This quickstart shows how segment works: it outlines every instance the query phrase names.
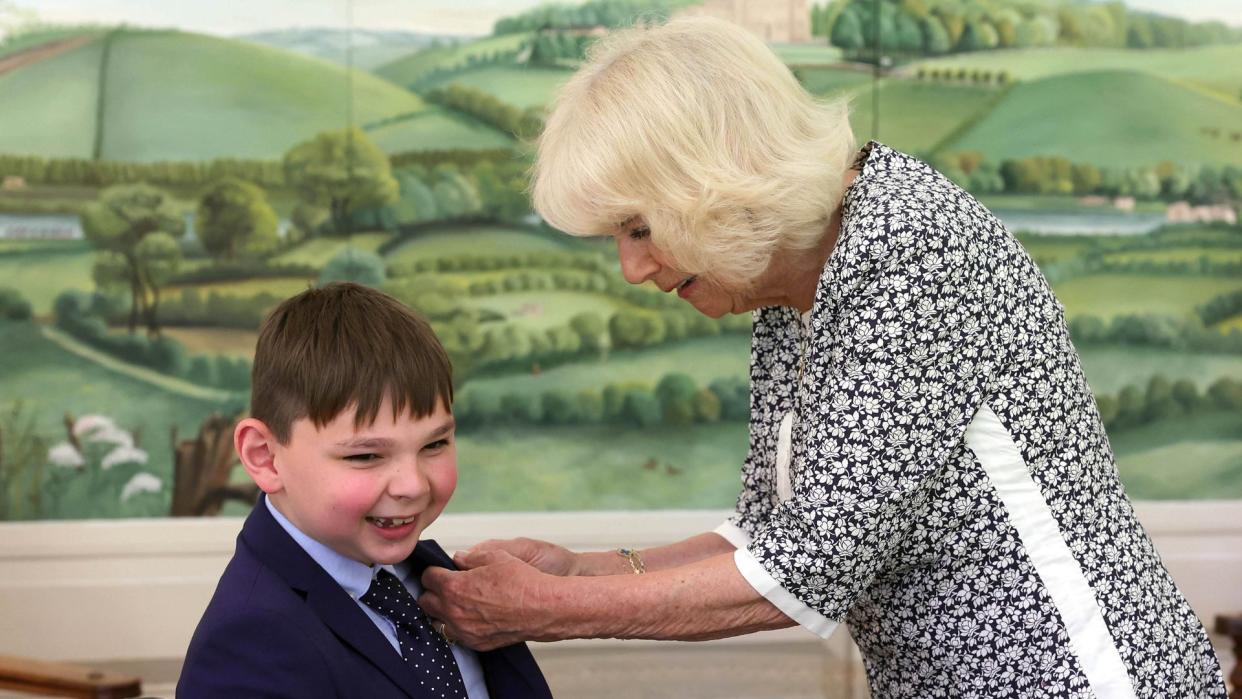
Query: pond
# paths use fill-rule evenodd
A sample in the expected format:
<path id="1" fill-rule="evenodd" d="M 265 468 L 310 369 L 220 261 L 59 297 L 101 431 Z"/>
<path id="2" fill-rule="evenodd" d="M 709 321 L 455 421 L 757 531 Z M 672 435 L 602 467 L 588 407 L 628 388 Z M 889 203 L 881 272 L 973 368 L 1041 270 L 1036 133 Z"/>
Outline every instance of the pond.
<path id="1" fill-rule="evenodd" d="M 1168 222 L 1162 213 L 1147 212 L 1089 211 L 1030 211 L 993 208 L 993 213 L 1000 218 L 1011 232 L 1025 232 L 1058 235 L 1140 235 L 1150 233 Z"/>

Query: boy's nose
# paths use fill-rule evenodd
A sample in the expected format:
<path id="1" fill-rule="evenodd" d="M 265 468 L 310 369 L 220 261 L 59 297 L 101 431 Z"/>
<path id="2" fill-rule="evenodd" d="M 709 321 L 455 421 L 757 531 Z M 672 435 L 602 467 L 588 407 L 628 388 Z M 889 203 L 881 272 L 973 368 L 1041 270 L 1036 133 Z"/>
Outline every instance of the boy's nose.
<path id="1" fill-rule="evenodd" d="M 394 472 L 388 484 L 388 493 L 394 497 L 406 499 L 416 499 L 425 498 L 430 492 L 430 483 L 416 459 L 411 459 L 401 464 L 399 468 Z"/>

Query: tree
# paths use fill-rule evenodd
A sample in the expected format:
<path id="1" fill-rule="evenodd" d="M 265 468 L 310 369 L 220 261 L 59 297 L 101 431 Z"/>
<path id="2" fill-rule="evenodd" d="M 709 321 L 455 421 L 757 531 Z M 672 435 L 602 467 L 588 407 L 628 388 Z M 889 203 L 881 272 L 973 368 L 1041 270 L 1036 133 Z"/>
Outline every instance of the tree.
<path id="1" fill-rule="evenodd" d="M 309 140 L 296 145 L 285 154 L 283 163 L 288 184 L 295 189 L 304 203 L 326 209 L 337 233 L 350 234 L 349 214 L 358 209 L 383 206 L 397 201 L 399 188 L 391 173 L 391 167 L 387 157 L 361 130 L 356 128 L 321 133 Z"/>
<path id="2" fill-rule="evenodd" d="M 96 281 L 106 287 L 128 287 L 131 302 L 128 328 L 130 333 L 135 332 L 140 316 L 148 320 L 152 335 L 159 331 L 153 324 L 155 318 L 148 310 L 151 303 L 151 281 L 165 279 L 164 272 L 168 266 L 175 267 L 180 252 L 175 240 L 184 234 L 185 222 L 180 210 L 167 193 L 146 185 L 119 185 L 102 190 L 99 200 L 85 207 L 82 216 L 83 234 L 101 254 L 96 263 L 94 274 Z M 158 233 L 166 234 L 166 239 L 141 247 L 145 238 Z M 166 242 L 171 240 L 175 253 L 170 250 Z"/>
<path id="3" fill-rule="evenodd" d="M 262 188 L 234 177 L 228 177 L 216 182 L 201 198 L 196 217 L 196 234 L 209 254 L 214 257 L 229 260 L 237 259 L 239 253 L 262 254 L 273 250 L 278 244 L 278 220 Z"/>
<path id="4" fill-rule="evenodd" d="M 385 266 L 383 260 L 377 254 L 355 248 L 351 244 L 330 259 L 322 271 L 319 280 L 321 284 L 337 281 L 347 281 L 377 288 L 385 282 Z"/>
<path id="5" fill-rule="evenodd" d="M 857 51 L 865 46 L 862 22 L 854 9 L 855 5 L 851 5 L 840 14 L 832 28 L 830 40 L 833 45 L 848 52 Z"/>
<path id="6" fill-rule="evenodd" d="M 937 16 L 929 16 L 921 23 L 924 36 L 924 45 L 928 53 L 935 54 L 944 54 L 951 50 L 952 44 L 944 25 Z"/>
<path id="7" fill-rule="evenodd" d="M 138 274 L 150 295 L 146 308 L 146 322 L 149 334 L 155 336 L 159 334 L 159 328 L 157 314 L 160 301 L 160 292 L 178 271 L 182 258 L 180 246 L 172 236 L 163 232 L 156 232 L 144 237 L 136 247 L 135 254 Z"/>

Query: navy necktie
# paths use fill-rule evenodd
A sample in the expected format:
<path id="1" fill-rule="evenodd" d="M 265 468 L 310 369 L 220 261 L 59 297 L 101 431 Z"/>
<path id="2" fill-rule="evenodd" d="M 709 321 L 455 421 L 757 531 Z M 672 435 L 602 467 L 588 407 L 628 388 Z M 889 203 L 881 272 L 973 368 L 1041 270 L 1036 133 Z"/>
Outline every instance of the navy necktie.
<path id="1" fill-rule="evenodd" d="M 360 599 L 364 603 L 393 622 L 396 627 L 402 657 L 408 664 L 413 660 L 412 666 L 421 684 L 436 691 L 447 699 L 466 699 L 467 693 L 455 659 L 447 642 L 436 632 L 410 592 L 397 578 L 386 570 L 380 569 L 368 590 Z"/>

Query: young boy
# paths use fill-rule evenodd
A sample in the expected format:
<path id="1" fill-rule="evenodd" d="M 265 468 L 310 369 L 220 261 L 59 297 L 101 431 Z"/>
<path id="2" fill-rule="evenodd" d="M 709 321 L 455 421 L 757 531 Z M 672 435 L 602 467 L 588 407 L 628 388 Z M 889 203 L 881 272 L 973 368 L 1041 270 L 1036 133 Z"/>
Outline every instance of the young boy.
<path id="1" fill-rule="evenodd" d="M 310 699 L 321 697 L 466 699 L 552 696 L 536 664 L 524 644 L 479 654 L 446 640 L 443 627 L 425 616 L 416 604 L 421 573 L 428 566 L 453 567 L 450 557 L 432 541 L 419 541 L 420 534 L 442 511 L 457 485 L 450 359 L 427 324 L 390 296 L 355 284 L 331 284 L 296 295 L 278 306 L 262 325 L 254 359 L 250 416 L 235 426 L 235 447 L 246 470 L 264 494 L 243 525 L 235 552 L 191 641 L 177 690 L 177 699 L 271 697 Z"/>

